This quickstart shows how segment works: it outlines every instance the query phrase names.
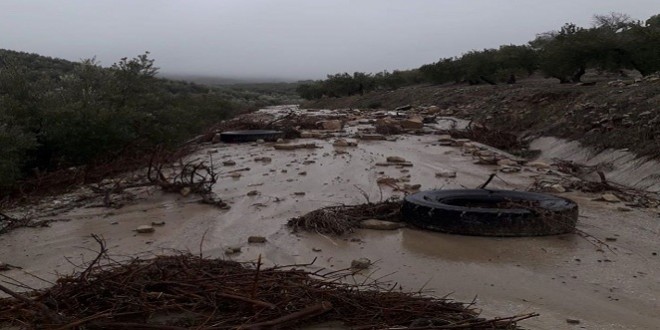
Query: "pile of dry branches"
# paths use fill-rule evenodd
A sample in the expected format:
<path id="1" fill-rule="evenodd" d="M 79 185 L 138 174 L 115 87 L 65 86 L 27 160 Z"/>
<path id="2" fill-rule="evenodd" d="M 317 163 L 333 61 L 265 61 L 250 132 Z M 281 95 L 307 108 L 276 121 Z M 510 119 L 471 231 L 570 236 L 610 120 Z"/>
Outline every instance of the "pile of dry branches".
<path id="1" fill-rule="evenodd" d="M 340 235 L 349 232 L 358 227 L 361 221 L 369 219 L 373 219 L 393 221 L 401 221 L 400 216 L 401 203 L 393 201 L 387 201 L 378 203 L 370 203 L 355 205 L 343 205 L 326 207 L 308 213 L 299 217 L 293 218 L 288 221 L 288 225 L 295 231 L 302 230 L 324 234 Z"/>
<path id="2" fill-rule="evenodd" d="M 299 265 L 262 269 L 260 264 L 248 264 L 216 259 L 208 259 L 187 254 L 117 262 L 108 257 L 103 241 L 97 238 L 103 250 L 85 270 L 75 275 L 60 278 L 51 288 L 23 294 L 16 293 L 0 284 L 0 289 L 13 297 L 0 299 L 0 324 L 37 329 L 255 329 L 287 328 L 329 321 L 337 321 L 356 328 L 366 329 L 398 327 L 419 329 L 418 324 L 432 325 L 434 329 L 514 329 L 516 322 L 536 315 L 532 314 L 492 319 L 480 318 L 471 306 L 446 299 L 393 291 L 394 286 L 384 292 L 385 284 L 374 281 L 368 284 L 346 284 L 355 274 L 348 271 L 320 272 L 312 273 L 298 268 L 308 265 Z"/>

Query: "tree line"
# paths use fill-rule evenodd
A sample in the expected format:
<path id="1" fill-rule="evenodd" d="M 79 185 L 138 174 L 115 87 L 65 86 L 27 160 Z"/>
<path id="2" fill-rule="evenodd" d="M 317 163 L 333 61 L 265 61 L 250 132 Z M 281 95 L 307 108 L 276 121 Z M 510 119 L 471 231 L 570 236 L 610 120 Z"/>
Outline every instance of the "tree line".
<path id="1" fill-rule="evenodd" d="M 103 67 L 92 58 L 78 63 L 31 54 L 0 49 L 0 194 L 6 193 L 15 187 L 20 180 L 36 173 L 58 169 L 111 161 L 129 153 L 151 152 L 155 146 L 174 147 L 209 126 L 247 107 L 263 105 L 259 94 L 209 87 L 197 84 L 157 78 L 158 69 L 147 53 L 131 58 L 123 58 L 110 67 Z"/>
<path id="2" fill-rule="evenodd" d="M 353 95 L 379 89 L 393 89 L 422 82 L 429 83 L 456 83 L 479 84 L 515 83 L 517 79 L 539 72 L 548 78 L 556 78 L 561 83 L 575 83 L 580 82 L 587 69 L 617 72 L 625 69 L 636 70 L 644 76 L 660 71 L 660 15 L 655 15 L 644 21 L 634 21 L 626 14 L 612 13 L 608 15 L 595 15 L 593 27 L 583 28 L 569 22 L 558 30 L 540 34 L 533 40 L 524 45 L 503 45 L 496 49 L 473 50 L 458 57 L 443 58 L 434 63 L 423 65 L 415 70 L 387 72 L 372 74 L 356 72 L 352 75 L 345 73 L 330 75 L 324 80 L 300 83 L 297 91 L 303 99 L 317 99 L 323 97 L 340 97 Z"/>

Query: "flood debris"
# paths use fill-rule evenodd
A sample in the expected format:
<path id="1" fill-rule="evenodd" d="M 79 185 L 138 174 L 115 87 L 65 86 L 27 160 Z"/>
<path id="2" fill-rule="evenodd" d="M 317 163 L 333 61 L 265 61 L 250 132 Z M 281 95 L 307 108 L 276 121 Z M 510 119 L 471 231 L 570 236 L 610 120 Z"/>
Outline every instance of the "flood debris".
<path id="1" fill-rule="evenodd" d="M 277 144 L 273 145 L 274 149 L 279 150 L 286 150 L 307 149 L 311 149 L 320 148 L 314 143 L 306 143 L 302 144 Z"/>
<path id="2" fill-rule="evenodd" d="M 183 329 L 246 329 L 287 328 L 336 321 L 350 327 L 371 328 L 408 328 L 414 321 L 422 318 L 442 320 L 448 329 L 512 329 L 521 320 L 537 316 L 533 313 L 515 316 L 489 319 L 480 317 L 472 304 L 465 304 L 446 299 L 393 290 L 394 284 L 371 280 L 348 283 L 356 275 L 352 270 L 310 272 L 303 269 L 308 265 L 293 265 L 264 268 L 261 263 L 243 263 L 184 254 L 157 257 L 149 259 L 135 258 L 122 262 L 110 259 L 103 244 L 100 254 L 80 272 L 60 278 L 49 288 L 19 294 L 0 284 L 0 290 L 11 296 L 0 300 L 0 325 L 34 328 L 64 329 L 73 328 L 106 329 L 136 328 Z M 372 264 L 367 260 L 354 265 L 358 268 Z"/>
<path id="3" fill-rule="evenodd" d="M 401 203 L 394 201 L 387 201 L 378 203 L 370 203 L 355 205 L 345 205 L 325 207 L 308 213 L 304 215 L 290 219 L 287 224 L 294 232 L 301 230 L 323 234 L 340 235 L 351 232 L 355 229 L 361 226 L 362 221 L 371 219 L 401 222 L 400 213 Z"/>

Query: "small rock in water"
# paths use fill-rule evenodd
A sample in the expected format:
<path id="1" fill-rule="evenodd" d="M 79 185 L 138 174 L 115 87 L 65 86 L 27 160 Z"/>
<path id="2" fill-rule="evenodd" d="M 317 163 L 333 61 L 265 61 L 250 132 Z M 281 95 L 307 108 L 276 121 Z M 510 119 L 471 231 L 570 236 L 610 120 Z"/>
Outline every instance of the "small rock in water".
<path id="1" fill-rule="evenodd" d="M 606 193 L 601 196 L 601 199 L 607 202 L 616 203 L 622 201 L 615 195 L 610 193 Z"/>
<path id="2" fill-rule="evenodd" d="M 382 230 L 393 230 L 401 228 L 405 226 L 403 223 L 398 222 L 386 221 L 375 219 L 367 219 L 369 220 L 364 220 L 360 222 L 360 227 L 365 229 Z"/>
<path id="3" fill-rule="evenodd" d="M 156 230 L 150 225 L 142 225 L 138 227 L 134 230 L 138 233 L 152 233 Z"/>
<path id="4" fill-rule="evenodd" d="M 182 189 L 181 187 L 180 193 L 183 197 L 187 197 L 191 192 L 191 188 L 189 187 L 183 187 Z"/>
<path id="5" fill-rule="evenodd" d="M 163 226 L 165 225 L 165 221 L 160 221 L 158 222 L 152 222 L 151 225 L 154 226 Z"/>
<path id="6" fill-rule="evenodd" d="M 551 167 L 549 164 L 542 162 L 537 161 L 535 162 L 531 162 L 527 163 L 527 166 L 533 167 L 539 169 L 547 169 Z"/>
<path id="7" fill-rule="evenodd" d="M 249 192 L 248 191 L 247 196 L 255 196 L 260 194 L 260 192 L 256 190 L 253 190 Z"/>
<path id="8" fill-rule="evenodd" d="M 555 184 L 548 187 L 549 192 L 556 193 L 562 193 L 566 192 L 566 189 L 560 184 Z"/>
<path id="9" fill-rule="evenodd" d="M 370 259 L 366 258 L 358 258 L 360 259 L 356 259 L 351 262 L 351 268 L 358 270 L 361 270 L 369 268 L 371 265 L 372 264 Z"/>
<path id="10" fill-rule="evenodd" d="M 225 254 L 229 255 L 239 253 L 241 252 L 241 247 L 227 247 L 225 250 Z"/>
<path id="11" fill-rule="evenodd" d="M 406 159 L 402 157 L 398 156 L 390 156 L 386 158 L 386 161 L 392 163 L 405 163 L 406 161 Z"/>
<path id="12" fill-rule="evenodd" d="M 323 249 L 319 248 L 314 247 L 313 249 L 312 247 L 312 251 L 317 252 L 321 252 L 322 250 Z"/>
<path id="13" fill-rule="evenodd" d="M 223 161 L 223 165 L 226 166 L 232 166 L 236 165 L 236 162 L 232 160 L 226 160 L 228 161 Z"/>
<path id="14" fill-rule="evenodd" d="M 444 178 L 455 178 L 456 176 L 456 172 L 454 171 L 439 171 L 441 172 L 436 172 L 435 176 L 437 177 Z"/>
<path id="15" fill-rule="evenodd" d="M 574 319 L 566 319 L 566 322 L 569 324 L 579 324 L 581 323 L 580 320 Z"/>
<path id="16" fill-rule="evenodd" d="M 248 243 L 264 243 L 266 242 L 266 238 L 262 236 L 251 236 L 249 237 L 248 238 Z"/>

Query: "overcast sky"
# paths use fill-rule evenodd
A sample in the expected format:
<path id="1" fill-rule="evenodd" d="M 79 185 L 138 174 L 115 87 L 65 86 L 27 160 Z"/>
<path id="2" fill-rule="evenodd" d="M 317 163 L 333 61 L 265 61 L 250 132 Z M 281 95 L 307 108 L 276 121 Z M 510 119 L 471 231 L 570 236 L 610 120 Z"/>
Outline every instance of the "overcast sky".
<path id="1" fill-rule="evenodd" d="M 645 19 L 660 12 L 660 0 L 336 0 L 82 0 L 75 1 L 57 0 L 0 0 L 0 47 L 74 60 L 96 56 L 104 66 L 110 65 L 122 57 L 131 57 L 149 50 L 163 73 L 178 73 L 233 77 L 261 77 L 289 79 L 322 78 L 328 73 L 363 71 L 369 72 L 412 68 L 471 50 L 498 46 L 502 44 L 521 44 L 533 39 L 536 33 L 557 29 L 567 21 L 589 27 L 593 15 L 621 11 L 637 19 Z"/>

